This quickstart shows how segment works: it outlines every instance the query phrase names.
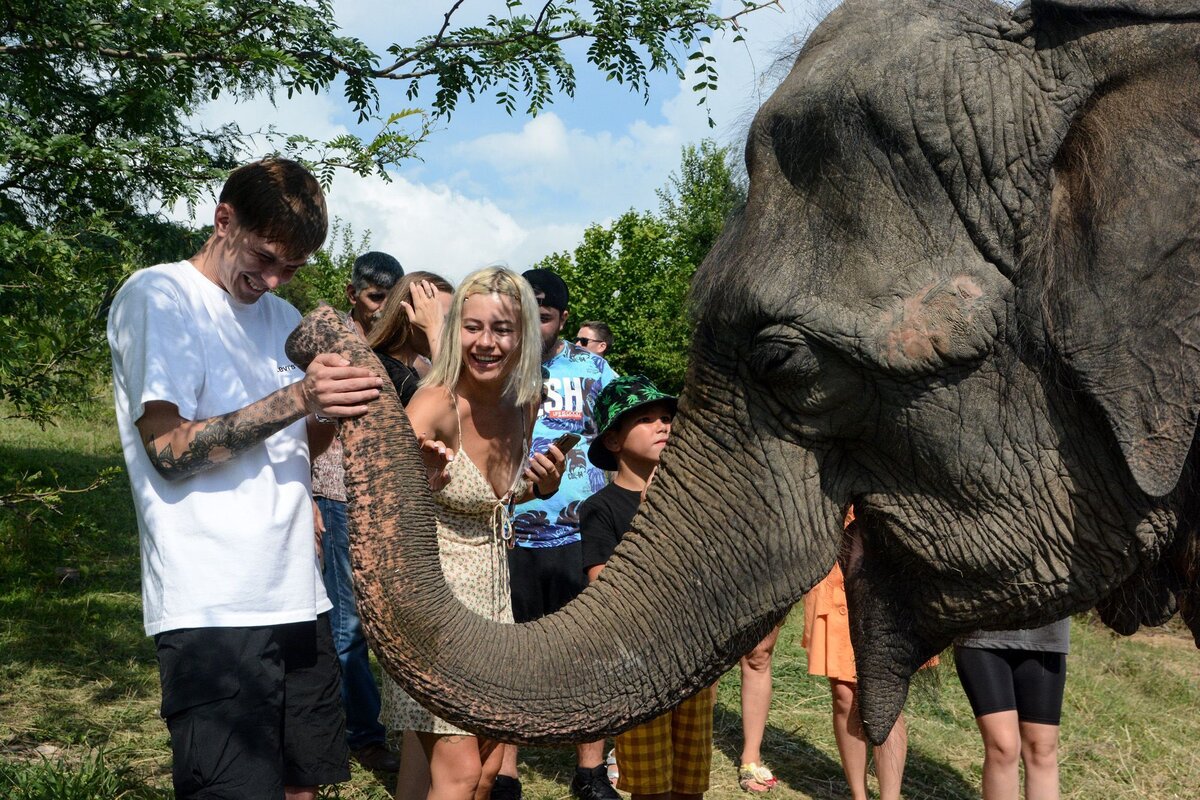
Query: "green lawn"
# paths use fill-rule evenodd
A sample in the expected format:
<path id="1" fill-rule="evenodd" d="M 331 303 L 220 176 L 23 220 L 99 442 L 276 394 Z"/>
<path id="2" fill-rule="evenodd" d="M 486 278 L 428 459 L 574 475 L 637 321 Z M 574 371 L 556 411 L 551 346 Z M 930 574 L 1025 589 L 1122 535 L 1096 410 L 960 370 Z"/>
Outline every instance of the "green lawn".
<path id="1" fill-rule="evenodd" d="M 157 715 L 157 674 L 151 642 L 141 634 L 136 527 L 124 476 L 119 472 L 109 483 L 89 493 L 64 495 L 57 513 L 26 504 L 0 511 L 0 798 L 170 798 L 168 735 Z M 1088 617 L 1079 617 L 1073 627 L 1062 744 L 1063 797 L 1077 800 L 1143 798 L 1193 800 L 1200 784 L 1200 655 L 1177 625 L 1126 639 L 1114 637 Z M 782 783 L 774 795 L 782 800 L 847 797 L 831 731 L 827 683 L 806 676 L 798 613 L 782 633 L 776 660 L 776 695 L 763 753 Z M 978 798 L 981 745 L 952 666 L 944 664 L 915 685 L 909 705 L 910 749 L 904 789 L 906 798 Z M 44 431 L 20 421 L 0 421 L 0 471 L 11 479 L 38 472 L 67 486 L 84 485 L 121 462 L 113 422 L 102 412 L 92 420 L 65 420 Z M 720 683 L 711 798 L 739 798 L 734 765 L 739 745 L 738 677 L 735 671 Z M 566 798 L 572 758 L 562 750 L 528 749 L 521 755 L 525 793 L 532 800 Z M 392 789 L 379 777 L 356 768 L 352 782 L 327 791 L 328 798 L 386 798 Z"/>

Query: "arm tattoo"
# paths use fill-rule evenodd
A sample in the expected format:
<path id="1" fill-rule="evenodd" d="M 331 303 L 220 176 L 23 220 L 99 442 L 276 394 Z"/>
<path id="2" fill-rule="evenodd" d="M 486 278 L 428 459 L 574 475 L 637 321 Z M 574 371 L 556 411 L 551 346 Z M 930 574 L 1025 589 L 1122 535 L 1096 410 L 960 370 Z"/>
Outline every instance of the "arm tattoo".
<path id="1" fill-rule="evenodd" d="M 282 389 L 238 411 L 201 421 L 183 451 L 177 455 L 169 441 L 160 449 L 156 448 L 154 435 L 146 436 L 144 443 L 151 462 L 159 473 L 171 481 L 194 475 L 226 462 L 242 452 L 260 443 L 305 415 L 304 409 L 296 409 L 294 402 L 289 398 L 287 389 Z"/>

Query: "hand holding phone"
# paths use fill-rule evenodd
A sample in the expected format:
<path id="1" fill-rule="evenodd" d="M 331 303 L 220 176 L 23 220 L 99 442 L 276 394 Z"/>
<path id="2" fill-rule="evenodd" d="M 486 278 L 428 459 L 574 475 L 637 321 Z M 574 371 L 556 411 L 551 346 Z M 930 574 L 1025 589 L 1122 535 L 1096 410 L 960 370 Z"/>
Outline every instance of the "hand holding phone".
<path id="1" fill-rule="evenodd" d="M 552 442 L 552 445 L 558 448 L 561 453 L 565 456 L 581 439 L 580 435 L 575 433 L 565 433 Z"/>
<path id="2" fill-rule="evenodd" d="M 566 467 L 566 453 L 579 442 L 581 437 L 574 433 L 566 433 L 554 440 L 545 452 L 534 452 L 524 476 L 531 483 L 534 499 L 546 499 L 556 492 Z M 560 456 L 551 456 L 551 447 L 558 449 Z"/>

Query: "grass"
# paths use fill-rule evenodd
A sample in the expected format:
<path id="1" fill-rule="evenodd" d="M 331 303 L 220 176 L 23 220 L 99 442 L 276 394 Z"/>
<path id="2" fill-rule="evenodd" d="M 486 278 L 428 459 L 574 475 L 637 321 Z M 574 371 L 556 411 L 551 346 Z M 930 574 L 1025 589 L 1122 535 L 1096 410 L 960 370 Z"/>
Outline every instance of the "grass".
<path id="1" fill-rule="evenodd" d="M 87 494 L 63 494 L 57 512 L 29 504 L 0 510 L 0 796 L 22 800 L 171 797 L 167 731 L 158 716 L 158 680 L 152 642 L 142 634 L 136 525 L 124 474 L 119 472 L 106 484 Z M 1074 620 L 1062 735 L 1062 796 L 1067 800 L 1193 799 L 1200 784 L 1200 656 L 1178 624 L 1125 639 L 1114 637 L 1086 615 Z M 831 729 L 827 683 L 807 675 L 798 612 L 780 636 L 775 667 L 775 696 L 763 754 L 781 780 L 774 800 L 830 799 L 847 797 Z M 978 798 L 982 745 L 951 664 L 946 663 L 916 683 L 906 711 L 911 734 L 905 798 Z M 17 420 L 0 420 L 0 470 L 11 479 L 36 472 L 65 486 L 82 486 L 122 463 L 111 413 L 96 412 L 44 430 Z M 736 785 L 735 764 L 740 744 L 739 682 L 736 670 L 720 682 L 711 799 L 743 798 Z M 522 779 L 529 800 L 564 800 L 574 760 L 568 751 L 532 748 L 522 751 Z M 387 780 L 355 766 L 351 782 L 323 792 L 329 798 L 377 800 L 391 796 Z"/>

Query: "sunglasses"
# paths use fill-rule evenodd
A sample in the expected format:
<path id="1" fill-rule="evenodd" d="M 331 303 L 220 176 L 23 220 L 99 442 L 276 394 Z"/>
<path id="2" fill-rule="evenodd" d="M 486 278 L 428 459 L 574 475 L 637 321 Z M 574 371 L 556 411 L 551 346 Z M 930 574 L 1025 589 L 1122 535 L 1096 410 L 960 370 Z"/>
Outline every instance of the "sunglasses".
<path id="1" fill-rule="evenodd" d="M 576 337 L 574 340 L 575 343 L 580 346 L 585 347 L 590 343 L 594 341 L 598 341 L 600 340 L 583 337 Z"/>

